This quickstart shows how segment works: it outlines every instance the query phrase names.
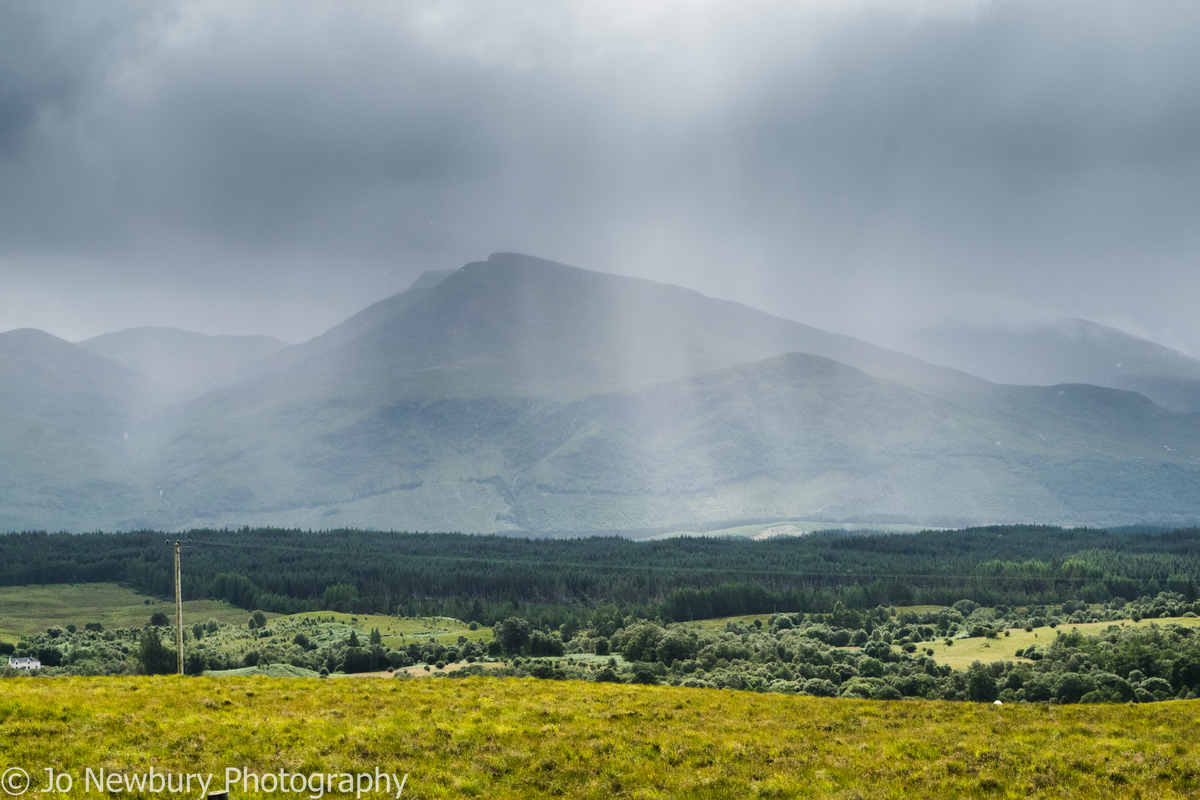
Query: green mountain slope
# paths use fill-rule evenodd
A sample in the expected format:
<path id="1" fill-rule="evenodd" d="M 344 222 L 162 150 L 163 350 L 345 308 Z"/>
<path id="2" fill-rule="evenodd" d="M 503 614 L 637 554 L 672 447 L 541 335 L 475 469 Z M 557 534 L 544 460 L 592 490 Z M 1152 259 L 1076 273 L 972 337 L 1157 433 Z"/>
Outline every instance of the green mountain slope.
<path id="1" fill-rule="evenodd" d="M 518 443 L 506 450 L 515 476 L 506 482 L 513 510 L 507 518 L 527 529 L 562 530 L 574 520 L 620 515 L 626 528 L 644 528 L 690 521 L 787 518 L 961 524 L 971 521 L 1055 521 L 1065 524 L 1107 524 L 1124 519 L 1194 520 L 1200 489 L 1200 430 L 1195 419 L 1168 414 L 1139 395 L 1087 386 L 1060 386 L 1050 390 L 1000 386 L 985 398 L 956 402 L 934 398 L 821 358 L 792 354 L 630 393 L 591 398 L 532 414 Z"/>
<path id="2" fill-rule="evenodd" d="M 300 416 L 291 424 L 322 427 L 326 433 L 288 438 L 257 436 L 264 418 L 251 417 L 233 444 L 174 473 L 164 466 L 178 508 L 216 509 L 194 523 L 323 526 L 339 523 L 424 529 L 565 531 L 645 529 L 748 519 L 805 519 L 950 525 L 1026 521 L 1100 525 L 1131 521 L 1193 522 L 1200 489 L 1200 428 L 1196 418 L 1169 414 L 1137 394 L 1074 384 L 1051 388 L 999 387 L 955 401 L 937 398 L 820 357 L 793 354 L 637 389 L 567 401 L 444 399 L 420 402 L 404 400 L 349 417 L 329 408 L 319 422 Z M 202 452 L 203 436 L 185 441 L 183 451 Z M 225 465 L 219 472 L 204 468 L 213 461 Z M 208 494 L 188 495 L 198 485 Z"/>

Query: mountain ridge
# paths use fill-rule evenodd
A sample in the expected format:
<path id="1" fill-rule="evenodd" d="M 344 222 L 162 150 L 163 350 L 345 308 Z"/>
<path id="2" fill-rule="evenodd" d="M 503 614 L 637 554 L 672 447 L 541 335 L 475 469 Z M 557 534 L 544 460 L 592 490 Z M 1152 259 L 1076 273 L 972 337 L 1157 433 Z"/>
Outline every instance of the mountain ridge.
<path id="1" fill-rule="evenodd" d="M 433 286 L 420 302 L 409 307 L 343 344 L 362 351 L 357 358 L 374 366 L 399 364 L 407 372 L 439 370 L 445 375 L 461 367 L 491 369 L 489 391 L 506 384 L 519 396 L 573 396 L 639 385 L 796 351 L 824 355 L 888 378 L 934 390 L 948 386 L 959 390 L 983 384 L 979 379 L 859 340 L 774 317 L 738 303 L 706 297 L 698 292 L 647 280 L 590 271 L 518 254 L 496 253 L 486 261 L 467 264 Z M 355 366 L 349 350 L 327 355 L 340 369 Z M 568 374 L 579 386 L 561 379 Z"/>
<path id="2" fill-rule="evenodd" d="M 928 360 L 981 376 L 996 383 L 1024 385 L 1051 385 L 1061 383 L 1082 383 L 1140 392 L 1161 406 L 1176 413 L 1200 413 L 1200 361 L 1178 351 L 1104 325 L 1080 319 L 1070 319 L 1025 329 L 983 328 L 960 326 L 926 330 L 913 337 L 912 348 Z"/>
<path id="3" fill-rule="evenodd" d="M 154 388 L 147 401 L 155 405 L 167 405 L 204 394 L 217 388 L 237 382 L 250 366 L 289 346 L 287 342 L 263 335 L 240 336 L 228 335 L 213 336 L 167 327 L 138 327 L 101 335 L 76 343 L 80 348 L 113 360 L 142 374 Z"/>
<path id="4" fill-rule="evenodd" d="M 1185 524 L 1200 518 L 1200 415 L 1173 414 L 1130 391 L 1069 383 L 1046 387 L 1000 385 L 901 353 L 665 284 L 593 272 L 517 254 L 495 254 L 447 274 L 431 273 L 322 335 L 249 364 L 232 384 L 168 406 L 150 410 L 128 400 L 145 391 L 137 372 L 44 333 L 9 337 L 11 348 L 28 338 L 65 363 L 90 364 L 100 395 L 58 390 L 59 413 L 106 421 L 73 444 L 68 435 L 47 451 L 10 435 L 10 469 L 0 473 L 0 528 L 188 528 L 250 525 L 540 533 L 653 529 L 751 519 L 932 523 Z M 28 382 L 48 396 L 72 371 L 39 361 L 33 348 L 23 362 Z M 27 392 L 0 402 L 36 415 L 39 395 Z M 85 445 L 88 456 L 53 468 L 64 447 Z M 23 477 L 16 472 L 24 462 L 43 464 Z M 0 375 L 19 374 L 5 365 L 0 334 Z"/>

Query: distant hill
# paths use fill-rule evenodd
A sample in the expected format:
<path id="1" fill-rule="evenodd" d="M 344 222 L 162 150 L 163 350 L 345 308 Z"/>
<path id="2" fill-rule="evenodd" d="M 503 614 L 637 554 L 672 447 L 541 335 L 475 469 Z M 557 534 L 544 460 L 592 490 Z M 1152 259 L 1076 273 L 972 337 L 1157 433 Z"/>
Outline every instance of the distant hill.
<path id="1" fill-rule="evenodd" d="M 1200 413 L 1200 361 L 1180 352 L 1106 326 L 1077 318 L 1022 330 L 949 327 L 923 331 L 914 338 L 912 349 L 929 361 L 972 373 L 998 383 L 1033 385 L 1051 385 L 1061 383 L 1085 383 L 1139 392 L 1164 408 L 1177 413 Z"/>
<path id="2" fill-rule="evenodd" d="M 39 330 L 21 329 L 0 333 L 0 530 L 43 528 L 78 530 L 131 526 L 132 521 L 158 511 L 150 490 L 139 478 L 140 454 L 127 438 L 146 412 L 136 404 L 145 391 L 145 380 L 133 370 Z"/>
<path id="3" fill-rule="evenodd" d="M 62 462 L 54 480 L 55 453 L 12 439 L 15 462 L 44 458 L 48 469 L 27 480 L 14 472 L 0 479 L 0 506 L 15 500 L 6 526 L 63 528 L 275 525 L 285 527 L 538 532 L 626 531 L 787 519 L 950 526 L 1031 521 L 1055 524 L 1192 523 L 1200 516 L 1200 415 L 1175 415 L 1133 392 L 1072 382 L 1048 387 L 999 385 L 956 370 L 677 287 L 583 270 L 517 254 L 498 254 L 450 273 L 426 275 L 409 290 L 370 307 L 322 336 L 248 363 L 238 379 L 213 392 L 149 412 L 136 403 L 145 379 L 114 362 L 44 334 L 11 337 L 23 379 L 57 397 L 45 407 L 69 419 L 100 418 L 121 437 L 92 436 L 105 457 Z M 11 404 L 36 425 L 40 401 L 26 391 L 0 397 L 0 420 Z"/>
<path id="4" fill-rule="evenodd" d="M 241 378 L 250 366 L 287 347 L 287 343 L 269 336 L 212 336 L 165 327 L 140 327 L 102 335 L 80 342 L 81 348 L 117 361 L 147 377 L 157 392 L 154 399 L 159 403 L 175 402 L 200 395 L 235 382 Z"/>
<path id="5" fill-rule="evenodd" d="M 972 520 L 1054 520 L 1067 524 L 1110 524 L 1121 519 L 1194 518 L 1200 490 L 1200 429 L 1195 420 L 1171 415 L 1135 394 L 1075 384 L 1043 389 L 999 386 L 982 398 L 975 394 L 956 401 L 933 397 L 816 356 L 789 354 L 623 394 L 599 396 L 532 414 L 524 439 L 542 446 L 520 454 L 529 471 L 521 473 L 512 492 L 517 523 L 535 529 L 562 529 L 585 508 L 610 508 L 624 497 L 628 528 L 648 528 L 664 520 L 816 518 L 961 526 Z"/>
<path id="6" fill-rule="evenodd" d="M 414 529 L 563 531 L 638 530 L 725 520 L 789 519 L 959 525 L 975 522 L 1046 521 L 1067 525 L 1192 520 L 1200 487 L 1200 430 L 1191 418 L 1169 414 L 1137 394 L 1081 385 L 1041 388 L 1005 387 L 959 402 L 937 398 L 820 357 L 791 354 L 642 388 L 560 402 L 468 398 L 400 402 L 341 417 L 327 411 L 318 425 L 326 435 L 291 438 L 255 434 L 290 418 L 296 407 L 254 418 L 217 440 L 223 444 L 193 462 L 172 456 L 161 470 L 181 508 L 205 506 L 216 513 L 192 521 L 210 525 L 257 524 L 318 528 L 351 522 L 380 528 L 398 518 Z M 175 446 L 195 454 L 201 441 L 191 432 Z M 216 461 L 227 469 L 201 472 L 196 468 Z M 172 463 L 197 471 L 169 471 Z"/>

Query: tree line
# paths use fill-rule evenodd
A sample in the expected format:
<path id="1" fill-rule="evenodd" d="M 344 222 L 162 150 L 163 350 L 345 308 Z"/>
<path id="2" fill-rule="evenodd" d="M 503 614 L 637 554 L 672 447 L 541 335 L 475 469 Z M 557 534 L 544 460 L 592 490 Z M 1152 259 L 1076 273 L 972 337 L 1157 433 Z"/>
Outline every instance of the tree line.
<path id="1" fill-rule="evenodd" d="M 560 539 L 347 530 L 311 531 L 271 529 L 195 530 L 179 535 L 150 531 L 87 534 L 17 533 L 0 536 L 0 585 L 120 582 L 166 598 L 173 594 L 172 552 L 165 542 L 178 537 L 193 540 L 183 559 L 184 599 L 217 598 L 247 609 L 292 613 L 326 610 L 418 616 L 444 615 L 489 625 L 515 616 L 539 628 L 586 628 L 598 617 L 617 615 L 677 622 L 781 610 L 829 614 L 837 603 L 854 610 L 886 605 L 948 605 L 965 598 L 985 606 L 1030 606 L 1077 601 L 1100 603 L 1172 592 L 1194 601 L 1200 565 L 1200 530 L 1123 532 L 1038 526 L 997 526 L 962 530 L 893 535 L 828 532 L 762 541 L 709 537 L 682 537 L 640 542 L 618 537 Z"/>

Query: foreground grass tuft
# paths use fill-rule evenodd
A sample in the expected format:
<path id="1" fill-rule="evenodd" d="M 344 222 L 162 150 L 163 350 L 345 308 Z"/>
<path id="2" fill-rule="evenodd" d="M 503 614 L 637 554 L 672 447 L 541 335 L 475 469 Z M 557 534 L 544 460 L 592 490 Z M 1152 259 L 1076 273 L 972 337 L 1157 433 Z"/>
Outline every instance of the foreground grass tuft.
<path id="1" fill-rule="evenodd" d="M 226 766 L 265 772 L 359 772 L 379 769 L 409 775 L 403 797 L 747 797 L 1192 797 L 1200 793 L 1200 762 L 1192 745 L 1200 701 L 1131 706 L 987 705 L 924 701 L 855 701 L 683 688 L 485 678 L 444 681 L 338 681 L 262 678 L 128 678 L 7 679 L 0 697 L 0 765 L 24 767 L 39 787 L 48 766 L 76 774 L 71 796 L 83 796 L 83 769 L 214 773 L 221 783 Z"/>

